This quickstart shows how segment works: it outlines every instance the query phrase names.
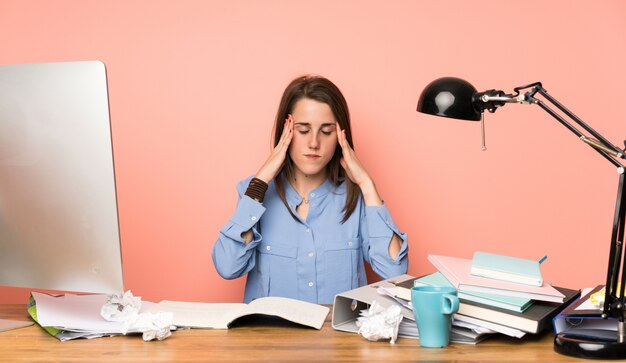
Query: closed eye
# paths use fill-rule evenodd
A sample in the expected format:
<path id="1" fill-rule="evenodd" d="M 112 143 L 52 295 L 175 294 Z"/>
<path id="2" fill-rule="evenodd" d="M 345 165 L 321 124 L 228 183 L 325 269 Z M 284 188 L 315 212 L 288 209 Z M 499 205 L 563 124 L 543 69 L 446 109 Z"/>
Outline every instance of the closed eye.
<path id="1" fill-rule="evenodd" d="M 296 124 L 295 126 L 295 130 L 299 133 L 303 135 L 308 133 L 311 129 L 311 128 L 309 125 L 305 124 Z"/>
<path id="2" fill-rule="evenodd" d="M 323 132 L 321 133 L 327 136 L 331 135 L 335 129 L 335 127 L 333 126 L 328 126 L 324 125 L 326 126 L 324 127 L 319 131 Z"/>
<path id="3" fill-rule="evenodd" d="M 302 135 L 306 135 L 312 131 L 312 128 L 308 127 L 305 127 L 305 125 L 297 125 L 296 128 L 296 132 L 297 132 Z M 314 132 L 319 132 L 325 136 L 329 136 L 333 133 L 334 129 L 334 127 L 325 127 Z"/>

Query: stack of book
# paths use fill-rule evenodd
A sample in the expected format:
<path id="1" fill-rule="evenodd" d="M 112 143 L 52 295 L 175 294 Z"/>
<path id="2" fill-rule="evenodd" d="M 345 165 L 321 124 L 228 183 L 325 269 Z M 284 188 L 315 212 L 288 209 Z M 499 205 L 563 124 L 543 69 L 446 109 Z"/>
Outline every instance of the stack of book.
<path id="1" fill-rule="evenodd" d="M 419 334 L 410 301 L 410 290 L 416 277 L 408 275 L 398 275 L 385 280 L 376 282 L 337 294 L 334 300 L 332 312 L 332 327 L 337 330 L 346 332 L 357 333 L 360 329 L 358 322 L 361 317 L 370 313 L 369 309 L 374 305 L 387 309 L 393 306 L 399 306 L 403 318 L 398 333 L 398 337 L 419 339 Z M 458 320 L 452 322 L 452 330 L 450 336 L 450 343 L 475 344 L 498 332 L 467 322 Z M 406 282 L 406 288 L 399 287 Z M 399 296 L 402 292 L 405 296 Z"/>
<path id="2" fill-rule="evenodd" d="M 474 260 L 429 254 L 428 259 L 439 271 L 401 284 L 407 290 L 399 289 L 398 296 L 410 300 L 410 288 L 414 286 L 451 286 L 457 289 L 460 302 L 459 309 L 453 319 L 482 326 L 510 336 L 521 337 L 527 333 L 536 334 L 551 326 L 551 319 L 580 295 L 578 290 L 555 287 L 542 281 L 532 266 L 522 269 L 529 278 L 521 282 L 518 278 L 500 273 L 495 277 L 483 277 L 491 274 L 489 262 L 493 262 L 492 256 L 481 259 L 476 254 Z M 507 265 L 505 270 L 511 270 L 512 262 L 506 260 L 508 256 L 502 256 Z M 477 266 L 489 268 L 477 271 Z"/>

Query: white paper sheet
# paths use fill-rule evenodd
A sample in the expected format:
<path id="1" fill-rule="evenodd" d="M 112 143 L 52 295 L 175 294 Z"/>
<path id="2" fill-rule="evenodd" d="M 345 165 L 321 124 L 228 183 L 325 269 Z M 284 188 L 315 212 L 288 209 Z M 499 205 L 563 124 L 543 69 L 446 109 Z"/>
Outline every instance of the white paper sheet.
<path id="1" fill-rule="evenodd" d="M 111 322 L 104 320 L 100 314 L 101 308 L 108 300 L 108 295 L 78 295 L 68 294 L 57 297 L 33 291 L 32 295 L 36 302 L 37 312 L 37 318 L 40 325 L 45 326 L 50 326 L 68 330 L 107 334 L 121 334 L 123 325 L 123 322 Z M 141 312 L 151 307 L 154 303 L 143 301 Z"/>

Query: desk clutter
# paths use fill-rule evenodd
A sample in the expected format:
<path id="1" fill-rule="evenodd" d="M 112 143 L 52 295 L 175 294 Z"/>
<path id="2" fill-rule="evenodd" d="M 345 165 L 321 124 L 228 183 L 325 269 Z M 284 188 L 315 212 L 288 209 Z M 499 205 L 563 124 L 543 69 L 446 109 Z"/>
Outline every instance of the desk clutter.
<path id="1" fill-rule="evenodd" d="M 451 343 L 476 344 L 494 334 L 502 334 L 520 339 L 528 334 L 537 334 L 550 327 L 555 316 L 580 296 L 580 291 L 576 290 L 552 286 L 542 281 L 541 285 L 535 282 L 543 278 L 537 271 L 539 262 L 529 264 L 531 279 L 520 281 L 507 281 L 506 275 L 500 274 L 495 278 L 484 277 L 485 270 L 481 271 L 482 277 L 472 274 L 472 260 L 445 256 L 430 255 L 428 259 L 439 271 L 418 278 L 408 275 L 398 276 L 340 294 L 335 297 L 332 320 L 333 328 L 343 331 L 359 332 L 358 320 L 359 312 L 366 309 L 373 303 L 383 307 L 398 306 L 403 317 L 398 330 L 398 337 L 419 338 L 419 333 L 412 309 L 411 290 L 414 286 L 456 287 L 460 303 L 457 313 L 453 315 L 450 339 Z M 485 266 L 485 258 L 484 254 L 481 258 Z M 492 262 L 494 256 L 487 256 Z M 525 270 L 521 269 L 522 275 Z"/>
<path id="2" fill-rule="evenodd" d="M 173 317 L 172 313 L 153 313 L 148 311 L 155 303 L 143 301 L 128 291 L 123 296 L 113 295 L 94 294 L 80 295 L 68 294 L 56 296 L 32 291 L 29 301 L 28 312 L 34 321 L 47 331 L 51 335 L 63 341 L 81 338 L 95 338 L 107 336 L 123 335 L 135 333 L 142 334 L 143 339 L 147 341 L 155 339 L 162 340 L 167 338 L 175 328 L 172 324 Z"/>
<path id="3" fill-rule="evenodd" d="M 451 343 L 476 344 L 489 337 L 498 334 L 519 338 L 529 334 L 537 334 L 550 327 L 555 315 L 554 325 L 557 332 L 575 330 L 573 314 L 577 319 L 587 317 L 569 309 L 560 313 L 580 295 L 580 291 L 535 282 L 543 278 L 537 272 L 538 262 L 527 264 L 533 272 L 527 275 L 533 279 L 521 282 L 515 277 L 499 274 L 493 278 L 487 277 L 500 263 L 490 263 L 501 259 L 495 255 L 482 255 L 480 264 L 485 268 L 473 275 L 474 261 L 455 257 L 431 255 L 427 258 L 439 271 L 418 278 L 408 275 L 398 276 L 335 295 L 332 313 L 332 327 L 336 330 L 362 334 L 368 340 L 390 339 L 393 344 L 398 337 L 418 339 L 420 335 L 413 310 L 411 289 L 420 286 L 446 288 L 456 292 L 458 299 L 458 311 L 453 312 L 449 339 Z M 277 317 L 307 327 L 321 329 L 330 309 L 324 306 L 282 297 L 268 297 L 257 299 L 248 304 L 234 303 L 200 303 L 171 301 L 147 302 L 131 295 L 130 291 L 120 296 L 94 295 L 70 295 L 54 296 L 35 292 L 31 294 L 28 311 L 32 318 L 49 333 L 62 341 L 80 338 L 91 338 L 116 335 L 141 334 L 144 340 L 164 340 L 179 328 L 229 329 L 236 320 L 244 316 L 261 315 Z M 583 325 L 597 327 L 601 322 L 589 318 L 582 321 Z M 507 269 L 513 263 L 504 262 Z M 589 297 L 598 295 L 594 290 Z M 521 275 L 528 269 L 521 268 Z"/>
<path id="4" fill-rule="evenodd" d="M 51 335 L 63 341 L 79 338 L 88 338 L 132 334 L 141 334 L 145 341 L 166 339 L 174 331 L 180 328 L 229 329 L 232 323 L 243 316 L 260 315 L 278 317 L 297 324 L 317 329 L 321 328 L 330 310 L 328 307 L 292 299 L 279 297 L 268 297 L 257 299 L 248 304 L 238 303 L 204 303 L 169 301 L 165 300 L 158 303 L 143 301 L 128 291 L 123 296 L 98 294 L 82 295 L 67 294 L 58 296 L 33 292 L 29 301 L 28 311 L 32 318 Z"/>

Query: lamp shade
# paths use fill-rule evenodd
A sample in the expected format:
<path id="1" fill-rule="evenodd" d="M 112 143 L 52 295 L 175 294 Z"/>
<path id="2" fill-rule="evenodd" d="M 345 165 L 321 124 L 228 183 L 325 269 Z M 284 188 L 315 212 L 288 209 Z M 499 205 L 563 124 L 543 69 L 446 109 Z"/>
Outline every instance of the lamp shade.
<path id="1" fill-rule="evenodd" d="M 481 110 L 475 107 L 474 96 L 477 91 L 470 83 L 462 79 L 453 77 L 444 77 L 435 80 L 426 86 L 421 94 L 418 102 L 417 111 L 433 115 L 458 119 L 473 121 L 480 121 L 481 117 Z"/>

